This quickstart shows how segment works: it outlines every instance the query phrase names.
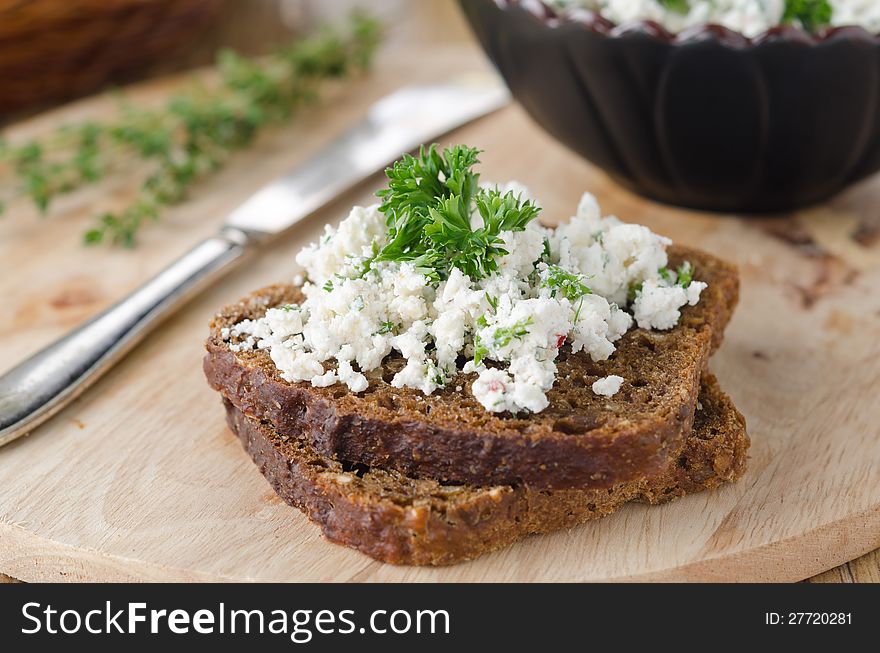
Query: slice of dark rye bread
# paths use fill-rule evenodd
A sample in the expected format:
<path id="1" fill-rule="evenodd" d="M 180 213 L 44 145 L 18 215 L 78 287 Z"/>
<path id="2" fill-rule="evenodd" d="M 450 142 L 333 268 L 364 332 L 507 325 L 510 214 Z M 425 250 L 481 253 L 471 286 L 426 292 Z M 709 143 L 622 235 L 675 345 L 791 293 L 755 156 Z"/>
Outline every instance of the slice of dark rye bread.
<path id="1" fill-rule="evenodd" d="M 559 351 L 557 380 L 548 394 L 550 404 L 543 412 L 519 417 L 485 411 L 469 390 L 475 375 L 459 375 L 429 397 L 411 388 L 397 389 L 388 383 L 404 361 L 389 356 L 383 368 L 369 373 L 369 389 L 356 395 L 340 384 L 324 388 L 284 381 L 266 351 L 232 352 L 220 334 L 222 328 L 263 315 L 268 307 L 301 300 L 300 290 L 292 285 L 272 285 L 224 308 L 212 322 L 204 368 L 209 383 L 244 414 L 272 423 L 283 435 L 305 434 L 320 455 L 379 467 L 396 469 L 406 474 L 467 483 L 527 484 L 539 489 L 602 488 L 659 473 L 678 452 L 691 429 L 700 375 L 718 344 L 738 298 L 738 278 L 735 267 L 705 253 L 674 246 L 670 250 L 671 266 L 688 259 L 694 266 L 694 278 L 708 283 L 697 306 L 683 308 L 680 324 L 667 332 L 632 329 L 618 342 L 615 354 L 607 361 L 593 362 L 586 353 L 571 354 L 566 346 Z M 592 393 L 592 382 L 611 373 L 626 379 L 620 391 L 611 398 Z"/>
<path id="2" fill-rule="evenodd" d="M 304 437 L 282 436 L 270 425 L 246 416 L 224 399 L 228 424 L 281 499 L 305 512 L 329 540 L 354 548 L 376 559 L 394 564 L 443 565 L 467 560 L 508 545 L 526 535 L 549 532 L 608 515 L 630 500 L 654 504 L 715 487 L 740 477 L 744 471 L 749 443 L 743 418 L 709 373 L 704 376 L 692 432 L 678 456 L 656 477 L 616 485 L 606 490 L 538 490 L 522 486 L 498 485 L 452 485 L 355 464 L 343 463 L 319 455 Z"/>

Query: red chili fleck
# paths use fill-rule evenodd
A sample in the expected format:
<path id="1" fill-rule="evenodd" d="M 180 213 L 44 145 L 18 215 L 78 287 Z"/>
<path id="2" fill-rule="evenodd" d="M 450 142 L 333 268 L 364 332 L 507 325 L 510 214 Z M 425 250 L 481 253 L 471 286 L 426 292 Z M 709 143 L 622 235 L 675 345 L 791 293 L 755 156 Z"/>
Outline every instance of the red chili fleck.
<path id="1" fill-rule="evenodd" d="M 566 340 L 566 335 L 562 334 L 561 334 L 557 336 L 557 340 L 556 347 L 557 349 L 562 347 Z"/>
<path id="2" fill-rule="evenodd" d="M 506 391 L 504 384 L 498 381 L 493 380 L 489 382 L 488 388 L 489 392 L 495 393 L 496 392 L 502 392 Z"/>

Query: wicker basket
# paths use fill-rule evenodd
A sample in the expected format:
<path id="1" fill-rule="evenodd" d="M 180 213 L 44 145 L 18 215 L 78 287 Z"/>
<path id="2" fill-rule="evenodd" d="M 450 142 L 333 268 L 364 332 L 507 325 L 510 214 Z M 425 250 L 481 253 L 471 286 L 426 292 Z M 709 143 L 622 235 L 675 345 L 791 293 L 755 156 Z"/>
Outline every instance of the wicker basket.
<path id="1" fill-rule="evenodd" d="M 96 90 L 106 83 L 118 80 L 165 56 L 175 47 L 191 39 L 197 27 L 213 14 L 221 0 L 0 0 L 0 118 Z"/>

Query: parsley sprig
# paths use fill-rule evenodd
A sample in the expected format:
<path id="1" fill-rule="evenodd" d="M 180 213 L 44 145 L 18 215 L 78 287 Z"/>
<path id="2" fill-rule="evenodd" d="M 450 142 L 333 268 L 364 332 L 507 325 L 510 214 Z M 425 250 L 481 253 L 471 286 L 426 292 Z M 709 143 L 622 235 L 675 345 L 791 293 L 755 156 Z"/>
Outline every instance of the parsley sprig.
<path id="1" fill-rule="evenodd" d="M 807 30 L 813 32 L 830 24 L 833 13 L 833 9 L 828 0 L 786 0 L 782 23 L 787 24 L 798 22 Z"/>
<path id="2" fill-rule="evenodd" d="M 587 294 L 591 294 L 592 290 L 586 285 L 587 276 L 570 272 L 557 265 L 548 265 L 547 272 L 547 278 L 542 284 L 551 289 L 551 297 L 555 297 L 560 293 L 570 301 L 574 301 L 582 297 Z"/>
<path id="3" fill-rule="evenodd" d="M 436 282 L 446 277 L 453 266 L 475 280 L 483 278 L 497 269 L 497 258 L 508 253 L 500 236 L 502 231 L 522 231 L 541 211 L 535 204 L 516 195 L 479 187 L 479 174 L 472 170 L 478 162 L 479 149 L 457 144 L 439 152 L 435 143 L 428 147 L 422 146 L 417 156 L 406 155 L 387 170 L 388 187 L 376 193 L 382 201 L 379 210 L 385 214 L 389 230 L 388 241 L 372 260 L 381 261 L 412 262 L 419 272 Z M 472 215 L 479 214 L 482 226 L 472 227 Z"/>

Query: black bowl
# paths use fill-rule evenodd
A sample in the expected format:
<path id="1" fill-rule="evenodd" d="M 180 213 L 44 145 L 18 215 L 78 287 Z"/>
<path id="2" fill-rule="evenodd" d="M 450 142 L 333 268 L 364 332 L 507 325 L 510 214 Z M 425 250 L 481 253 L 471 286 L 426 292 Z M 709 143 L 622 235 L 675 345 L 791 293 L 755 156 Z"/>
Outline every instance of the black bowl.
<path id="1" fill-rule="evenodd" d="M 880 169 L 880 37 L 857 27 L 831 29 L 815 35 L 790 27 L 775 28 L 753 39 L 719 26 L 707 26 L 673 35 L 649 21 L 617 26 L 586 10 L 559 15 L 539 1 L 461 0 L 461 5 L 480 42 L 523 107 L 554 137 L 605 171 L 624 186 L 659 201 L 702 209 L 746 212 L 781 211 L 822 201 Z"/>

